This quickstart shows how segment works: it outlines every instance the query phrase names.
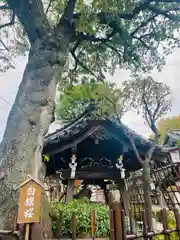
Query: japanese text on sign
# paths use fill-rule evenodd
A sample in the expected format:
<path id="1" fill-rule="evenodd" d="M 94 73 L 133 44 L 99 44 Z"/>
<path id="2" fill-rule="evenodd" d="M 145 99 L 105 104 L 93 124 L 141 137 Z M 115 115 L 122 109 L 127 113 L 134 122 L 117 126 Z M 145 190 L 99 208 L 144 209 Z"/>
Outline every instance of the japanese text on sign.
<path id="1" fill-rule="evenodd" d="M 32 180 L 29 181 L 20 188 L 20 199 L 19 204 L 18 219 L 18 223 L 30 223 L 37 222 L 39 221 L 40 209 L 40 202 L 41 190 L 41 186 L 34 181 Z"/>
<path id="2" fill-rule="evenodd" d="M 32 218 L 32 217 L 34 214 L 34 197 L 36 189 L 31 186 L 28 188 L 27 200 L 26 198 L 25 203 L 26 208 L 24 213 L 24 217 L 27 218 Z"/>

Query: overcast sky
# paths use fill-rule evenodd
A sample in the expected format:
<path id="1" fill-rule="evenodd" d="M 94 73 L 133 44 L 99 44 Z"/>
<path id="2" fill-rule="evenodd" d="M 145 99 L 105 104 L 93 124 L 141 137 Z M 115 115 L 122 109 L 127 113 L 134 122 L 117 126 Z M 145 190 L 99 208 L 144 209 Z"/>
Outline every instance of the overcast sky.
<path id="1" fill-rule="evenodd" d="M 0 139 L 2 138 L 3 134 L 6 124 L 7 119 L 11 106 L 12 105 L 18 89 L 19 84 L 20 84 L 27 59 L 24 57 L 19 57 L 16 66 L 14 70 L 10 70 L 5 73 L 0 73 L 0 84 L 1 82 L 0 91 Z M 168 56 L 166 65 L 161 72 L 156 72 L 156 71 L 152 74 L 155 80 L 161 81 L 167 84 L 171 87 L 172 95 L 172 112 L 168 115 L 176 115 L 180 114 L 180 85 L 179 80 L 180 76 L 180 49 L 176 49 L 172 55 Z M 131 113 L 126 114 L 123 120 L 125 124 L 143 136 L 148 137 L 151 133 L 149 129 L 143 120 L 141 116 L 137 116 L 134 112 L 129 112 Z M 120 82 L 128 78 L 128 73 L 124 71 L 118 70 L 113 78 L 116 82 Z M 53 124 L 51 127 L 51 131 L 58 128 L 58 124 Z"/>

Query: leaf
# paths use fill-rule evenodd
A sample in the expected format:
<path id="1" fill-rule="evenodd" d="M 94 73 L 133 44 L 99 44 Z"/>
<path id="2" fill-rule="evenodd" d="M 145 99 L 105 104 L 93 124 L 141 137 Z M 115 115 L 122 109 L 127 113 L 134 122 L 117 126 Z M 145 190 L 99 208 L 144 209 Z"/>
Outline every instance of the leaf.
<path id="1" fill-rule="evenodd" d="M 64 94 L 61 93 L 59 103 L 57 104 L 57 108 L 56 112 L 59 119 L 67 121 L 71 121 L 78 116 L 84 112 L 86 108 L 92 101 L 97 106 L 97 110 L 96 117 L 102 119 L 108 116 L 110 118 L 117 121 L 128 111 L 129 111 L 133 102 L 132 93 L 129 99 L 129 92 L 127 88 L 122 86 L 122 89 L 117 88 L 116 84 L 111 84 L 107 83 L 103 84 L 85 83 L 85 84 L 73 86 L 67 90 L 65 88 Z"/>
<path id="2" fill-rule="evenodd" d="M 146 123 L 150 128 L 155 135 L 158 136 L 158 130 L 156 125 L 158 120 L 164 116 L 164 115 L 170 111 L 171 107 L 171 92 L 169 86 L 154 80 L 150 76 L 146 77 L 141 76 L 137 77 L 136 75 L 136 78 L 125 82 L 126 88 L 128 88 L 130 92 L 134 95 L 134 100 L 133 107 L 137 113 L 142 115 Z"/>
<path id="3" fill-rule="evenodd" d="M 43 155 L 43 158 L 44 162 L 49 162 L 50 160 L 50 156 L 46 155 Z"/>

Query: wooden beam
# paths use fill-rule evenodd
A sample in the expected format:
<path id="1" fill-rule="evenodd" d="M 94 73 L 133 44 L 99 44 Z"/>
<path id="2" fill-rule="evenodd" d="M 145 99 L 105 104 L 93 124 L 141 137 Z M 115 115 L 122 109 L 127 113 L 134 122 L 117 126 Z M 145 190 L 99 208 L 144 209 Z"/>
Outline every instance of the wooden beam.
<path id="1" fill-rule="evenodd" d="M 96 168 L 92 167 L 94 168 L 80 169 L 78 169 L 76 170 L 76 174 L 75 178 L 79 180 L 98 179 L 108 179 L 115 180 L 120 178 L 120 174 L 118 170 L 114 168 L 115 169 L 106 168 L 104 167 Z M 68 170 L 62 170 L 62 178 L 65 180 L 70 178 L 70 169 L 66 169 Z"/>
<path id="2" fill-rule="evenodd" d="M 114 210 L 115 218 L 115 222 L 114 220 L 115 226 L 115 239 L 121 240 L 122 238 L 122 226 L 121 211 L 121 207 L 120 202 L 113 202 L 110 207 L 110 209 L 113 209 Z"/>

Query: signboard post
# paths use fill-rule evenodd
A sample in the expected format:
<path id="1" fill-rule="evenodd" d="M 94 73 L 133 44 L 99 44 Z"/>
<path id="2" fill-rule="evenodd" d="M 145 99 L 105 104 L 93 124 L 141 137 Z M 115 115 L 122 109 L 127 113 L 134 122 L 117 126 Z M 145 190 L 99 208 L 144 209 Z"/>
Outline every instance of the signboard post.
<path id="1" fill-rule="evenodd" d="M 18 214 L 17 223 L 20 224 L 26 224 L 26 228 L 25 239 L 28 240 L 29 238 L 30 228 L 30 224 L 33 223 L 38 223 L 40 220 L 40 210 L 41 196 L 42 188 L 43 186 L 36 180 L 31 177 L 30 178 L 20 185 L 20 194 L 19 203 Z"/>

